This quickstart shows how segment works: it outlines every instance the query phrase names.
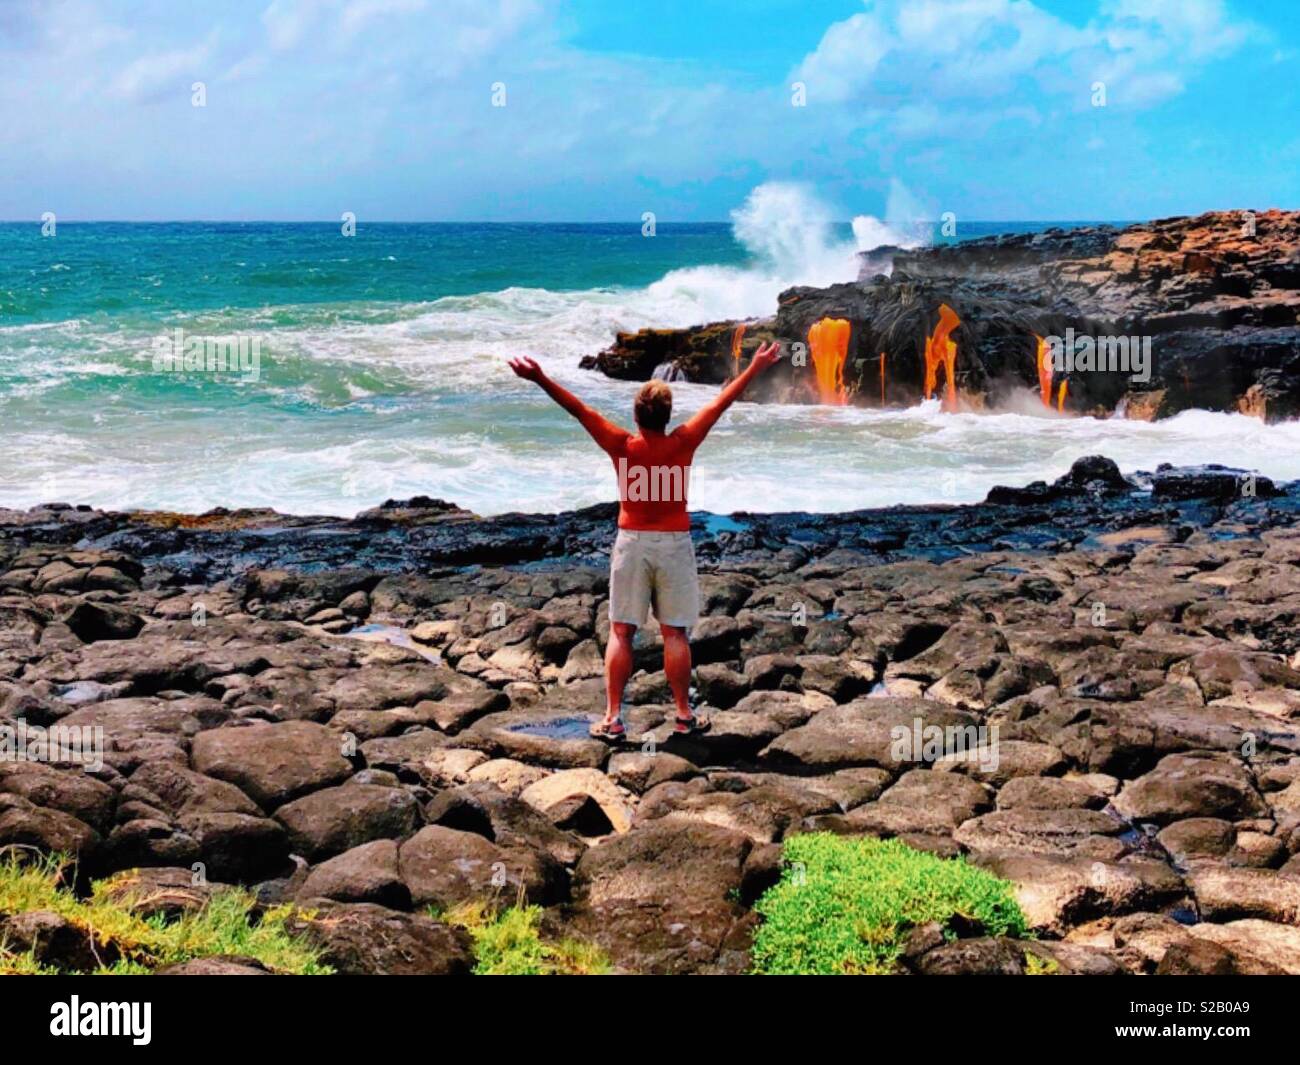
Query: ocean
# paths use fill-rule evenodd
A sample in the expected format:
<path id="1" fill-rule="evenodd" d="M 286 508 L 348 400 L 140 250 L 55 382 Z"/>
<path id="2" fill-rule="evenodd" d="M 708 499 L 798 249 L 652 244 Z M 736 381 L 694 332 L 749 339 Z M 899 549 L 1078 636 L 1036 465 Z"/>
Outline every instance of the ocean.
<path id="1" fill-rule="evenodd" d="M 341 223 L 58 223 L 54 236 L 42 236 L 40 223 L 0 223 L 0 507 L 24 507 L 47 501 L 196 512 L 223 505 L 349 516 L 386 499 L 430 494 L 487 515 L 516 510 L 554 512 L 614 498 L 614 472 L 574 422 L 506 368 L 507 358 L 525 353 L 608 415 L 628 425 L 635 385 L 577 369 L 579 358 L 607 346 L 617 331 L 771 314 L 779 291 L 793 283 L 826 284 L 856 276 L 855 251 L 887 242 L 946 239 L 928 228 L 901 227 L 866 217 L 836 224 L 816 205 L 784 195 L 756 196 L 729 222 L 710 224 L 620 224 L 357 224 L 355 236 L 343 236 Z M 978 501 L 992 485 L 1054 478 L 1084 454 L 1108 454 L 1126 471 L 1173 463 L 1226 462 L 1284 479 L 1300 477 L 1300 430 L 1232 415 L 1191 412 L 1158 424 L 1055 416 L 1027 394 L 1023 410 L 984 414 L 941 414 L 936 401 L 902 411 L 738 404 L 699 453 L 692 480 L 692 509 L 834 511 L 893 504 Z M 156 346 L 178 330 L 185 336 L 259 343 L 258 373 L 154 370 Z M 961 223 L 961 239 L 1073 223 Z M 711 387 L 677 384 L 677 416 L 687 415 L 715 392 Z"/>

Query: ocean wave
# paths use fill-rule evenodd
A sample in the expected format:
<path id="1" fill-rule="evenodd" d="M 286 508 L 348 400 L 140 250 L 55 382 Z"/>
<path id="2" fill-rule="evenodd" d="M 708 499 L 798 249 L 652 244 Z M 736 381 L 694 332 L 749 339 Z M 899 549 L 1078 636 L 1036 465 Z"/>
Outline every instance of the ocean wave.
<path id="1" fill-rule="evenodd" d="M 627 425 L 636 385 L 577 369 L 579 357 L 601 350 L 621 331 L 769 315 L 781 290 L 795 284 L 826 284 L 856 276 L 856 252 L 880 243 L 915 244 L 926 234 L 893 197 L 885 221 L 860 215 L 846 241 L 830 210 L 797 185 L 767 185 L 756 189 L 732 220 L 748 262 L 675 268 L 648 284 L 559 289 L 523 285 L 431 299 L 369 300 L 179 310 L 139 308 L 60 321 L 0 326 L 0 419 L 8 446 L 0 451 L 0 505 L 23 506 L 54 499 L 106 506 L 203 510 L 213 506 L 273 506 L 285 511 L 352 514 L 385 498 L 427 494 L 450 499 L 484 514 L 579 507 L 614 497 L 611 466 L 570 419 L 508 369 L 506 358 L 526 353 L 611 417 Z M 943 414 L 936 400 L 904 410 L 737 404 L 700 453 L 691 502 L 699 509 L 832 511 L 887 504 L 978 501 L 994 485 L 1053 479 L 1083 454 L 1107 454 L 1127 473 L 1165 463 L 1231 462 L 1282 480 L 1300 478 L 1300 423 L 1270 425 L 1236 414 L 1189 412 L 1158 423 L 1064 417 L 1041 409 L 1026 390 L 1026 404 L 1013 410 Z M 155 337 L 176 328 L 206 336 L 257 336 L 263 343 L 259 376 L 153 373 L 148 352 Z M 678 418 L 687 416 L 717 393 L 709 386 L 675 383 Z"/>

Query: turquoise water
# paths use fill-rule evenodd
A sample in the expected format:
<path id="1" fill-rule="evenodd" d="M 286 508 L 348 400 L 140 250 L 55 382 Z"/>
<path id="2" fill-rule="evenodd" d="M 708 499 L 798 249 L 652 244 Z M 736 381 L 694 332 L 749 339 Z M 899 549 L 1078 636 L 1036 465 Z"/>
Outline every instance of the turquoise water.
<path id="1" fill-rule="evenodd" d="M 934 239 L 932 231 L 893 233 L 882 223 L 835 225 L 785 202 L 778 216 L 751 213 L 734 224 L 658 225 L 652 238 L 638 224 L 576 225 L 358 224 L 356 236 L 342 236 L 338 224 L 62 223 L 46 238 L 37 222 L 0 226 L 0 507 L 54 501 L 200 511 L 216 505 L 349 514 L 387 498 L 423 494 L 447 498 L 483 513 L 569 508 L 611 498 L 614 476 L 574 423 L 505 367 L 507 357 L 527 353 L 610 415 L 626 422 L 634 386 L 576 369 L 579 358 L 608 346 L 617 331 L 770 314 L 783 287 L 850 279 L 864 234 L 911 240 Z M 740 405 L 720 425 L 696 464 L 691 504 L 713 510 L 841 509 L 886 503 L 978 499 L 991 484 L 1054 476 L 1079 455 L 1104 450 L 1129 469 L 1167 461 L 1249 461 L 1275 476 L 1300 476 L 1291 432 L 1227 415 L 1190 415 L 1158 426 L 1056 419 L 1027 403 L 1024 413 L 945 416 L 929 405 L 899 412 Z M 158 370 L 153 355 L 179 331 L 185 337 L 258 347 L 256 371 Z M 712 393 L 704 386 L 676 385 L 678 414 L 690 412 Z M 961 236 L 1042 228 L 1039 224 L 965 225 Z"/>

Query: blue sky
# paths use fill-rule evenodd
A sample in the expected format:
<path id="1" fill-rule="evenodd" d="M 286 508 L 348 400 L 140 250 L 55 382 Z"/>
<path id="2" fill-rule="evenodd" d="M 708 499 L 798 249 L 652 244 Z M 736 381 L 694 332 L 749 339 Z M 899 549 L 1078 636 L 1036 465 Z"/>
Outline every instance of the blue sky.
<path id="1" fill-rule="evenodd" d="M 180 4 L 167 0 L 0 0 L 0 219 L 34 219 L 51 210 L 61 219 L 336 219 L 346 210 L 365 220 L 638 220 L 650 210 L 662 221 L 722 220 L 764 181 L 802 182 L 841 219 L 864 213 L 909 219 L 951 212 L 967 220 L 1140 219 L 1214 208 L 1300 207 L 1300 7 L 1292 0 L 574 0 L 247 0 Z M 191 106 L 195 81 L 206 86 L 206 107 Z M 505 86 L 505 106 L 493 107 L 493 84 Z M 804 85 L 806 106 L 793 106 L 795 82 Z M 1105 106 L 1093 106 L 1097 81 L 1105 85 Z"/>

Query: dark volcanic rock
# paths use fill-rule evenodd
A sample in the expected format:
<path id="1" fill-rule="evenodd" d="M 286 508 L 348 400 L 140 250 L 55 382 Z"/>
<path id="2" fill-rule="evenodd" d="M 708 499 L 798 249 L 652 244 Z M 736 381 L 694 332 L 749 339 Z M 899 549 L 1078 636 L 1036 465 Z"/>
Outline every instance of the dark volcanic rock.
<path id="1" fill-rule="evenodd" d="M 962 321 L 955 331 L 958 387 L 975 407 L 999 403 L 1014 390 L 1037 391 L 1037 337 L 1077 335 L 1096 341 L 1097 359 L 1067 369 L 1069 410 L 1093 413 L 1121 411 L 1134 418 L 1164 417 L 1192 407 L 1243 412 L 1275 421 L 1300 415 L 1300 211 L 1216 212 L 1116 228 L 1106 226 L 991 237 L 882 254 L 873 265 L 892 271 L 822 288 L 796 287 L 780 294 L 773 318 L 744 325 L 739 363 L 732 352 L 739 322 L 720 322 L 688 329 L 650 329 L 618 336 L 611 347 L 581 364 L 624 379 L 644 380 L 653 375 L 713 384 L 731 377 L 755 344 L 771 339 L 806 345 L 810 327 L 823 317 L 845 318 L 851 323 L 846 375 L 856 404 L 909 405 L 921 398 L 925 340 L 936 324 L 940 304 L 948 304 Z M 811 371 L 788 360 L 750 391 L 754 400 L 817 401 Z M 1128 355 L 1130 344 L 1149 346 L 1146 369 Z"/>
<path id="2" fill-rule="evenodd" d="M 420 914 L 401 913 L 381 906 L 364 903 L 343 904 L 318 900 L 308 904 L 314 916 L 292 920 L 290 930 L 303 935 L 322 951 L 321 960 L 343 975 L 467 975 L 474 965 L 471 937 L 462 930 Z"/>
<path id="3" fill-rule="evenodd" d="M 0 723 L 99 729 L 102 761 L 82 765 L 69 747 L 27 761 L 0 755 L 0 844 L 20 844 L 19 857 L 65 853 L 70 885 L 126 870 L 103 888 L 123 907 L 169 920 L 203 906 L 220 882 L 252 885 L 261 907 L 293 902 L 318 910 L 309 933 L 344 972 L 462 972 L 471 964 L 463 935 L 423 916 L 425 906 L 539 904 L 545 936 L 593 941 L 625 972 L 745 972 L 758 899 L 780 874 L 782 840 L 810 829 L 894 838 L 941 857 L 963 856 L 1009 880 L 1040 941 L 938 941 L 915 929 L 904 956 L 909 971 L 1050 971 L 1090 973 L 1221 970 L 1225 951 L 1237 973 L 1300 972 L 1300 875 L 1300 491 L 1292 484 L 1228 493 L 1243 471 L 1214 468 L 1121 475 L 1110 460 L 1090 456 L 1053 482 L 1001 491 L 977 506 L 904 507 L 839 514 L 739 514 L 723 526 L 695 517 L 705 615 L 695 633 L 695 695 L 708 701 L 713 728 L 702 736 L 670 737 L 672 708 L 656 639 L 643 639 L 625 713 L 630 739 L 608 746 L 586 732 L 604 704 L 601 652 L 608 635 L 607 569 L 614 508 L 482 519 L 429 499 L 390 504 L 353 521 L 228 511 L 193 518 L 46 507 L 0 514 Z M 84 642 L 65 621 L 84 602 L 144 620 L 136 635 Z M 783 309 L 791 320 L 825 306 L 811 293 Z M 190 624 L 192 603 L 208 605 L 206 624 Z M 245 964 L 201 959 L 195 971 Z M 361 617 L 379 628 L 349 635 Z"/>

